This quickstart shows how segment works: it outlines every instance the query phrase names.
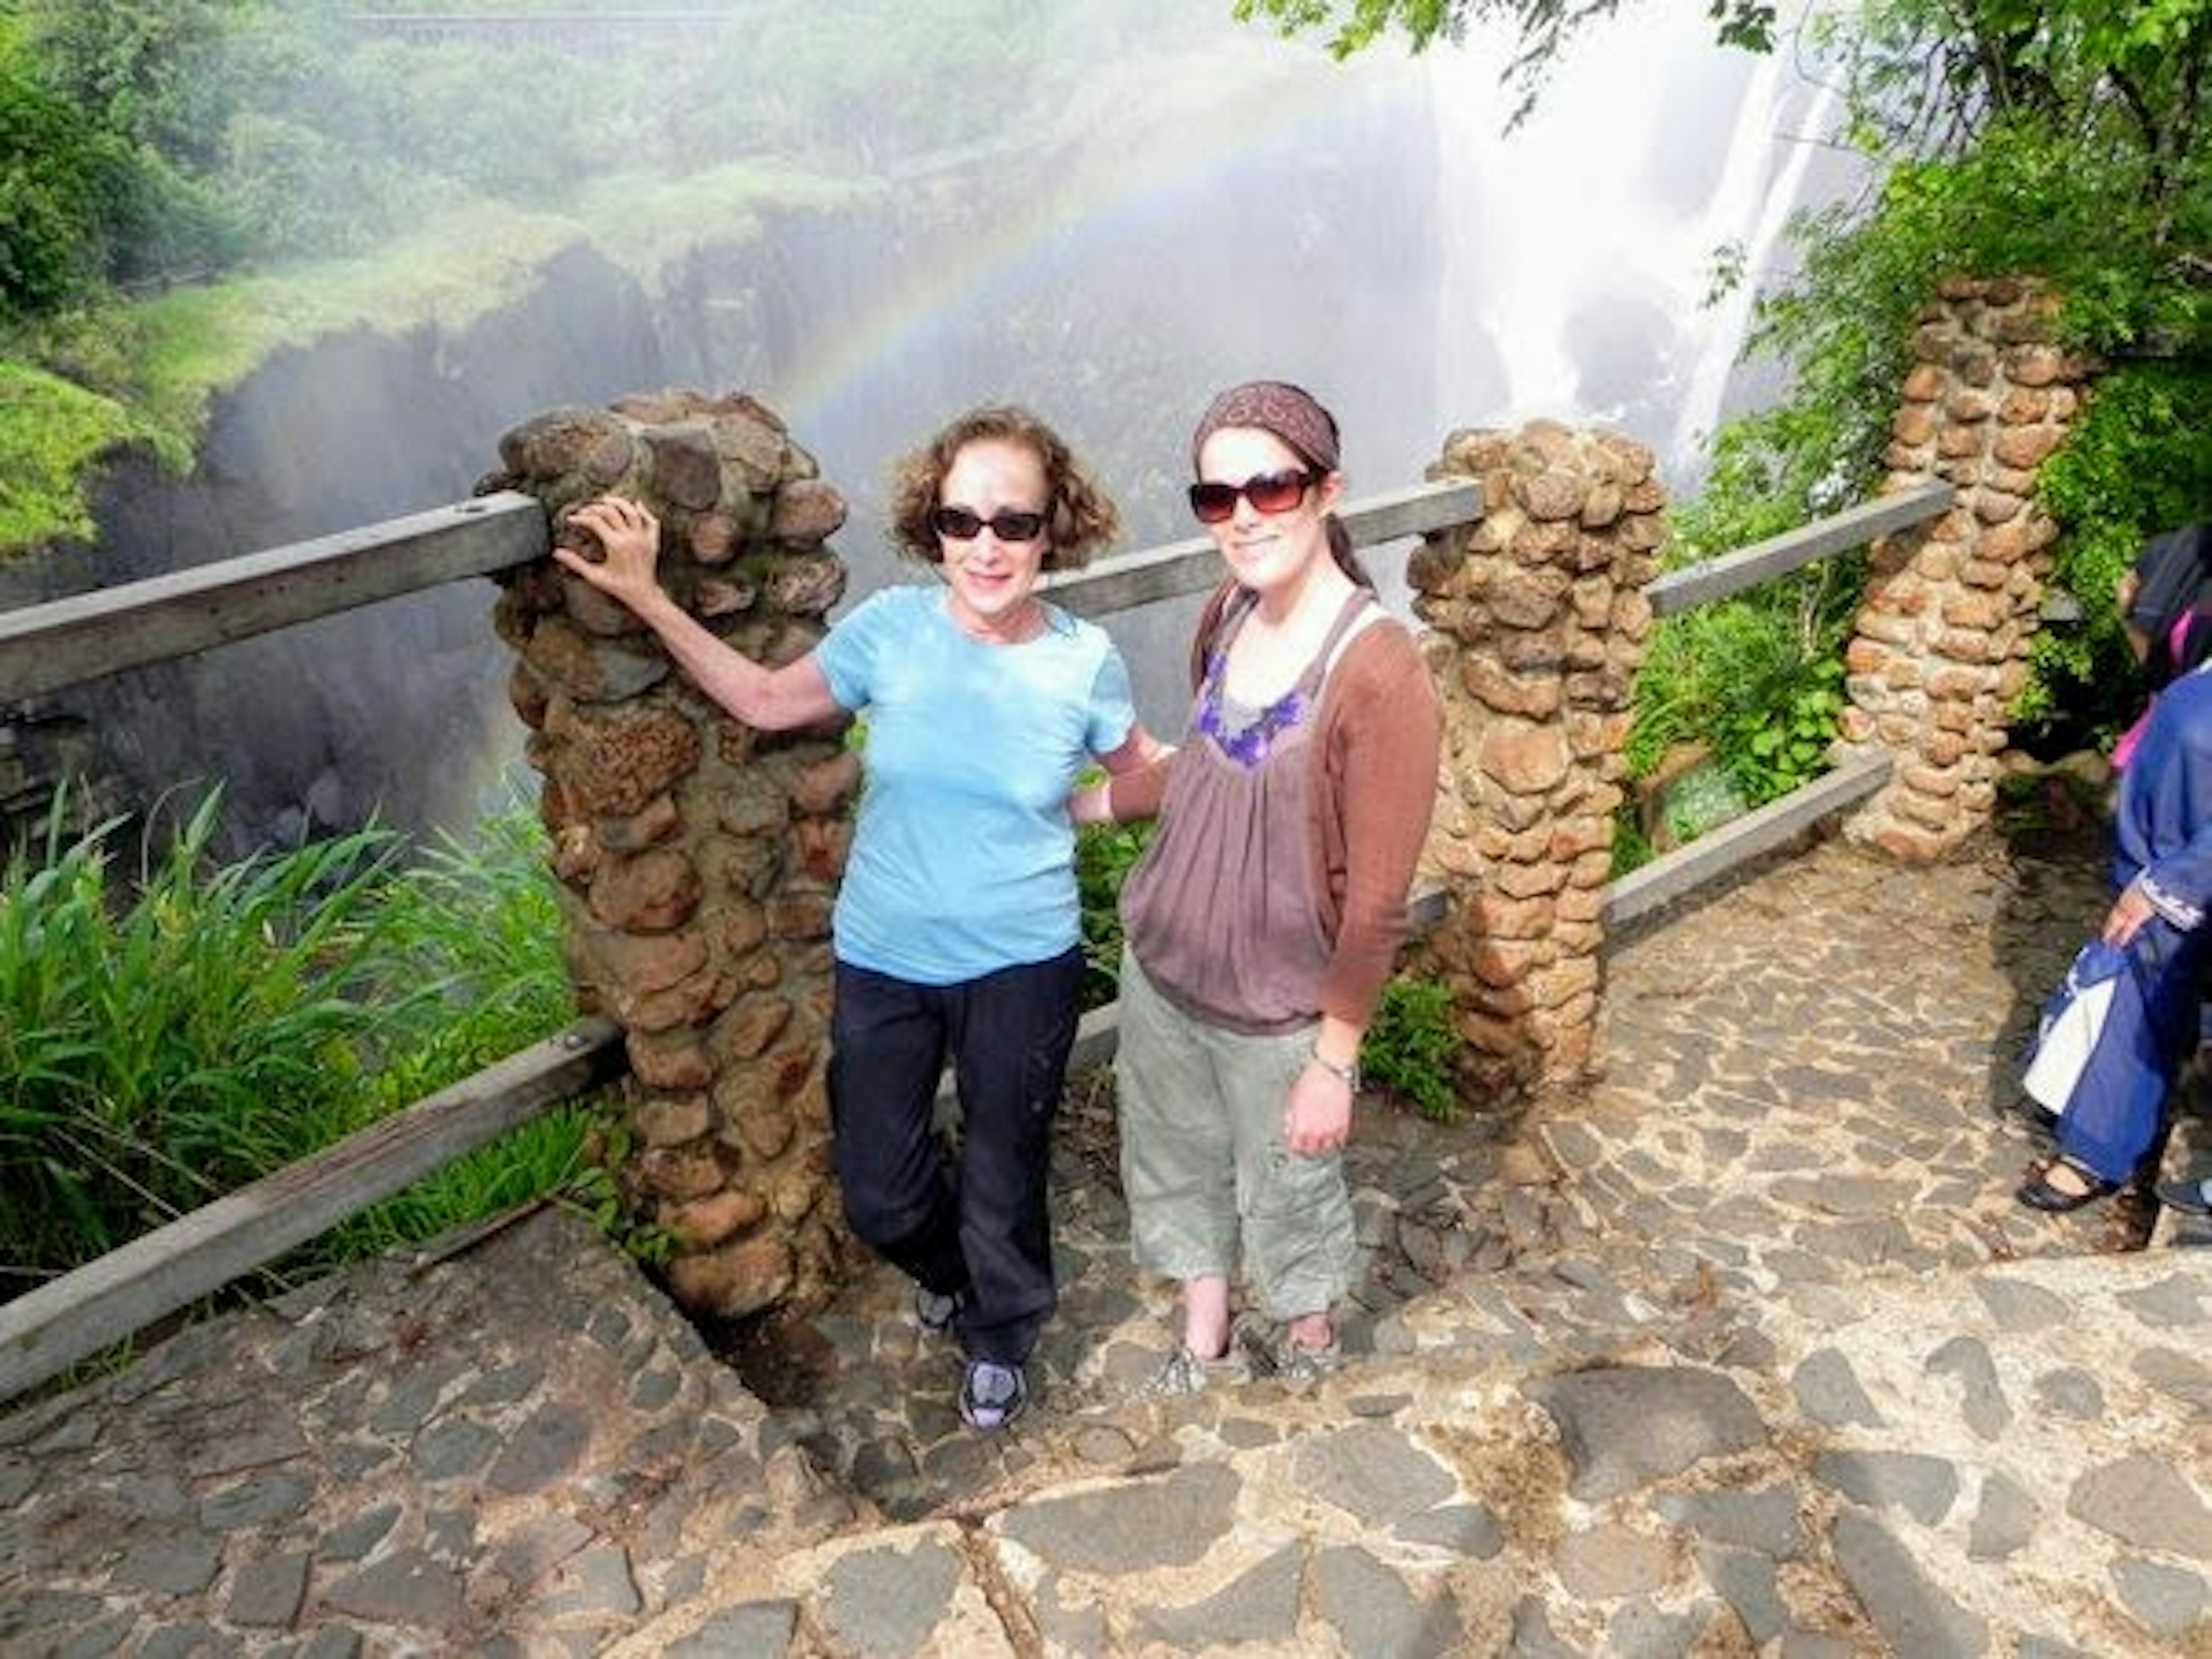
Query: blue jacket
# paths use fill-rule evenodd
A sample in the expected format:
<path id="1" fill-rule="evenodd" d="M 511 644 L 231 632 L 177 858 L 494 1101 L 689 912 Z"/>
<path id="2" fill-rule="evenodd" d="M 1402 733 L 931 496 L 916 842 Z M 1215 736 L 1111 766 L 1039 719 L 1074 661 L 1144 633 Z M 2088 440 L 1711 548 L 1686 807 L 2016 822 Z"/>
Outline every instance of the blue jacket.
<path id="1" fill-rule="evenodd" d="M 2115 817 L 2114 880 L 2122 888 L 2140 878 L 2145 896 L 2160 915 L 2181 931 L 2194 931 L 2212 907 L 2212 668 L 2200 668 L 2172 683 L 2159 696 L 2123 779 Z"/>

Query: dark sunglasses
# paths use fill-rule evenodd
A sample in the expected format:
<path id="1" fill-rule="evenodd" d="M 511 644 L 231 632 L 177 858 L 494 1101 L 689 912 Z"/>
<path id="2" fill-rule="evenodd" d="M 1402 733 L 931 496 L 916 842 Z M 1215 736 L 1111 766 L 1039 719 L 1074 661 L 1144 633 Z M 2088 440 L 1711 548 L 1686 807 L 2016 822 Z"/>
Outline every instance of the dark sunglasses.
<path id="1" fill-rule="evenodd" d="M 1025 543 L 1036 539 L 1045 529 L 1046 514 L 1037 512 L 1002 510 L 987 520 L 965 507 L 941 506 L 933 511 L 930 520 L 933 531 L 949 539 L 965 542 L 975 538 L 987 526 L 1001 543 Z"/>
<path id="2" fill-rule="evenodd" d="M 1196 519 L 1206 524 L 1224 523 L 1233 516 L 1239 496 L 1248 499 L 1255 510 L 1263 514 L 1279 514 L 1294 508 L 1321 475 L 1310 471 L 1289 470 L 1250 477 L 1241 486 L 1220 482 L 1197 482 L 1188 486 L 1188 500 Z"/>

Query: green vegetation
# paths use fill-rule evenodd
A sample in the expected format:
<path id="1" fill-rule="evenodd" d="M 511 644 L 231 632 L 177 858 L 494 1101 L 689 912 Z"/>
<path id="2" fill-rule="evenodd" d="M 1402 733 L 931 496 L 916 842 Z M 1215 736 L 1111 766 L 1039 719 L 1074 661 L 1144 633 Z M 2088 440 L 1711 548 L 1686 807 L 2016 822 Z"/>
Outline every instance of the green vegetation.
<path id="1" fill-rule="evenodd" d="M 1464 1110 L 1455 1085 L 1455 1061 L 1462 1044 L 1453 1022 L 1449 988 L 1439 981 L 1402 972 L 1387 981 L 1362 1046 L 1362 1068 L 1367 1082 L 1407 1102 L 1423 1117 L 1445 1124 L 1457 1121 Z"/>
<path id="2" fill-rule="evenodd" d="M 1740 810 L 1780 796 L 1823 774 L 1844 702 L 1841 650 L 1850 618 L 1845 603 L 1856 585 L 1852 562 L 1832 561 L 1813 571 L 1775 583 L 1769 592 L 1686 613 L 1655 627 L 1639 684 L 1636 721 L 1628 747 L 1632 776 L 1651 779 L 1671 753 L 1704 746 Z M 1673 826 L 1680 839 L 1693 838 L 1709 822 Z"/>
<path id="3" fill-rule="evenodd" d="M 232 260 L 247 245 L 247 234 L 222 200 L 211 168 L 210 135 L 221 133 L 227 95 L 240 83 L 219 66 L 228 9 L 208 0 L 120 0 L 106 6 L 14 4 L 0 11 L 0 322 L 47 313 L 115 285 L 168 278 Z"/>
<path id="4" fill-rule="evenodd" d="M 2204 89 L 2212 84 L 2212 3 L 2193 0 L 1866 0 L 1814 15 L 1799 52 L 1846 94 L 1846 138 L 1867 158 L 1872 185 L 1863 196 L 1800 216 L 1791 228 L 1796 275 L 1758 301 L 1750 350 L 1783 366 L 1790 386 L 1778 404 L 1718 433 L 1702 493 L 1677 509 L 1668 562 L 1676 567 L 1742 546 L 1867 499 L 1877 487 L 1917 313 L 1950 276 L 2029 278 L 2058 298 L 2061 341 L 2100 364 L 2100 377 L 2064 452 L 2043 471 L 2039 499 L 2062 527 L 2050 580 L 2080 599 L 2084 622 L 2042 635 L 2014 718 L 2023 741 L 2052 746 L 2108 738 L 2140 700 L 2110 603 L 2114 582 L 2150 535 L 2212 512 L 2212 453 L 2197 438 L 2212 410 L 2212 145 Z M 1820 772 L 1844 702 L 1838 657 L 1863 590 L 1863 567 L 1845 561 L 1660 624 L 1639 683 L 1632 768 L 1644 780 L 1670 756 L 1700 748 L 1747 805 L 1756 805 Z M 1287 32 L 1325 30 L 1340 56 L 1395 33 L 1418 49 L 1479 23 L 1510 24 L 1519 48 L 1508 70 L 1528 109 L 1577 32 L 1622 9 L 1615 0 L 1241 0 L 1237 15 L 1268 18 Z M 1778 8 L 1754 0 L 1711 0 L 1707 10 L 1722 43 L 1760 52 L 1777 46 Z M 1636 858 L 1647 839 L 1631 801 L 1617 846 Z M 1722 286 L 1742 280 L 1741 250 L 1717 250 Z"/>
<path id="5" fill-rule="evenodd" d="M 2083 620 L 2042 630 L 2014 714 L 2016 738 L 2037 753 L 2106 742 L 2136 711 L 2141 694 L 2111 605 L 2115 583 L 2151 535 L 2212 512 L 2212 453 L 2196 438 L 2212 415 L 2212 155 L 2201 90 L 2212 62 L 2212 7 L 2199 0 L 2036 5 L 1996 0 L 1960 9 L 1917 0 L 1884 0 L 1824 25 L 1818 45 L 1846 70 L 1855 140 L 1877 164 L 1878 189 L 1798 222 L 1801 276 L 1760 303 L 1754 345 L 1790 366 L 1795 386 L 1783 404 L 1722 434 L 1705 494 L 1680 516 L 1678 558 L 1693 557 L 1864 497 L 1876 483 L 1915 312 L 1947 276 L 2027 276 L 2060 299 L 2060 338 L 2101 365 L 2085 411 L 2039 479 L 2039 501 L 2062 528 L 2048 581 L 2078 599 Z M 1800 738 L 1859 594 L 1856 579 L 1813 592 L 1803 579 L 1746 599 L 1740 607 L 1802 642 L 1802 673 L 1772 682 L 1766 722 Z M 1661 644 L 1639 691 L 1639 708 L 1665 709 L 1681 696 L 1679 665 L 1698 651 Z M 1740 705 L 1713 740 L 1741 776 L 1745 750 Z"/>
<path id="6" fill-rule="evenodd" d="M 2016 710 L 2025 734 L 2047 751 L 2098 741 L 2131 720 L 2140 707 L 2118 615 L 2109 599 L 2149 535 L 2212 514 L 2212 445 L 2187 435 L 2212 432 L 2212 377 L 2203 366 L 2151 361 L 2119 365 L 2102 377 L 2084 417 L 2041 472 L 2039 498 L 2068 531 L 2056 550 L 2051 581 L 2081 599 L 2085 619 L 2075 628 L 2043 629 L 2033 646 L 2035 673 Z"/>
<path id="7" fill-rule="evenodd" d="M 561 931 L 536 821 L 518 805 L 494 821 L 477 844 L 442 843 L 407 865 L 397 838 L 375 829 L 219 868 L 208 860 L 221 799 L 209 794 L 138 870 L 123 869 L 117 822 L 68 838 L 60 805 L 41 847 L 18 851 L 0 882 L 0 1237 L 8 1242 L 0 1280 L 16 1288 L 66 1270 L 313 1152 L 562 1027 L 572 1016 L 572 996 L 558 954 Z M 541 1120 L 349 1222 L 279 1270 L 309 1269 L 440 1231 L 535 1194 L 574 1190 L 597 1212 L 609 1181 L 597 1158 L 598 1115 L 580 1104 Z"/>
<path id="8" fill-rule="evenodd" d="M 94 530 L 82 490 L 92 459 L 112 447 L 145 435 L 137 421 L 122 405 L 40 370 L 0 362 L 0 548 L 54 536 L 90 537 Z"/>
<path id="9" fill-rule="evenodd" d="M 1618 14 L 1624 0 L 1234 0 L 1234 15 L 1240 19 L 1266 18 L 1286 35 L 1325 30 L 1330 52 L 1342 58 L 1395 35 L 1418 53 L 1438 40 L 1461 41 L 1472 25 L 1508 25 L 1516 36 L 1516 52 L 1505 68 L 1505 78 L 1520 94 L 1511 124 L 1527 117 L 1540 97 L 1546 75 L 1581 30 Z M 1757 52 L 1772 48 L 1777 7 L 1768 0 L 1707 0 L 1717 42 Z"/>
<path id="10" fill-rule="evenodd" d="M 2212 409 L 2212 289 L 2205 281 L 2212 230 L 2212 157 L 2197 88 L 2212 52 L 2212 8 L 2197 0 L 2034 5 L 1997 0 L 1961 9 L 1917 0 L 1881 0 L 1821 25 L 1816 45 L 1845 70 L 1852 137 L 1877 166 L 1873 193 L 1802 218 L 1793 233 L 1802 260 L 1798 279 L 1761 301 L 1753 346 L 1789 364 L 1795 385 L 1785 401 L 1722 434 L 1705 495 L 1681 518 L 1685 556 L 1784 514 L 1808 518 L 1868 495 L 1878 480 L 1915 314 L 1946 276 L 2027 276 L 2059 298 L 2062 342 L 2106 365 L 2075 435 L 2040 481 L 2041 501 L 2063 529 L 2051 580 L 2077 594 L 2087 621 L 2078 632 L 2047 631 L 2016 714 L 2027 737 L 2063 710 L 2072 734 L 2106 735 L 2135 699 L 2133 672 L 2110 614 L 2113 580 L 2150 534 L 2212 509 L 2212 467 L 2186 422 Z M 1844 580 L 1822 594 L 1781 585 L 1746 602 L 1813 641 L 1840 641 L 1859 584 Z M 1802 678 L 1778 689 L 1768 720 L 1799 734 L 1814 684 Z M 1741 756 L 1741 732 L 1716 745 Z"/>
<path id="11" fill-rule="evenodd" d="M 1147 821 L 1122 824 L 1085 825 L 1077 832 L 1076 864 L 1086 971 L 1083 998 L 1085 1009 L 1106 1006 L 1117 999 L 1123 938 L 1117 907 L 1121 884 L 1149 844 L 1153 825 Z"/>

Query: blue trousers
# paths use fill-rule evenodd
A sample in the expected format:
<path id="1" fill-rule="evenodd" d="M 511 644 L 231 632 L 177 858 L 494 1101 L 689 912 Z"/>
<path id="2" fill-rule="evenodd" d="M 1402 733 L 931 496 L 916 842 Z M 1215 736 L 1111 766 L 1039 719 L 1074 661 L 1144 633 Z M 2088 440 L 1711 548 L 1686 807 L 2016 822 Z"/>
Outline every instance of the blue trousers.
<path id="1" fill-rule="evenodd" d="M 2069 1084 L 2059 1115 L 2057 1137 L 2060 1151 L 2109 1182 L 2126 1182 L 2159 1155 L 2166 1133 L 2171 1096 L 2180 1070 L 2199 1037 L 2199 976 L 2205 953 L 2203 930 L 2186 933 L 2154 915 L 2109 964 L 2112 995 L 2104 1024 Z"/>
<path id="2" fill-rule="evenodd" d="M 1016 966 L 952 986 L 922 986 L 841 962 L 836 963 L 828 1085 L 833 1116 L 835 1156 L 848 1220 L 862 1240 L 931 1291 L 965 1297 L 956 1328 L 969 1357 L 1015 1365 L 1025 1359 L 1057 1302 L 1047 1212 L 1051 1133 L 1077 1026 L 1085 961 L 1079 947 L 1042 963 Z M 963 1117 L 959 1156 L 951 1160 L 933 1127 L 933 1102 L 949 1054 Z"/>

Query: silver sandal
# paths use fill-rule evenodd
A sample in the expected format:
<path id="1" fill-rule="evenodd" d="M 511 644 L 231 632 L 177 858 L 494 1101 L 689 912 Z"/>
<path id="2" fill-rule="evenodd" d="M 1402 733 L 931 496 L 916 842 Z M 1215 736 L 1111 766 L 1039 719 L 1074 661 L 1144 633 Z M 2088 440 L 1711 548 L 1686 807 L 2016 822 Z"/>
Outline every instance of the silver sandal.
<path id="1" fill-rule="evenodd" d="M 1143 1394 L 1154 1398 L 1187 1397 L 1205 1392 L 1209 1387 L 1246 1380 L 1246 1370 L 1231 1351 L 1215 1359 L 1201 1358 L 1180 1343 L 1164 1360 L 1144 1385 Z"/>

